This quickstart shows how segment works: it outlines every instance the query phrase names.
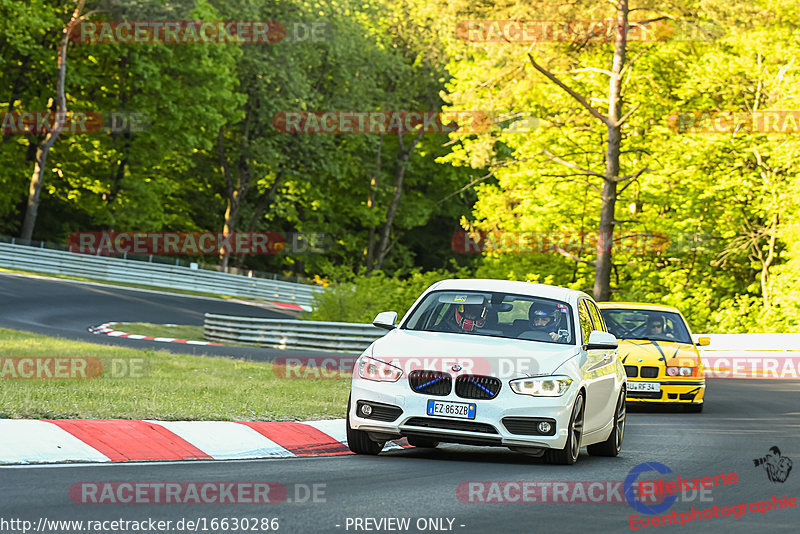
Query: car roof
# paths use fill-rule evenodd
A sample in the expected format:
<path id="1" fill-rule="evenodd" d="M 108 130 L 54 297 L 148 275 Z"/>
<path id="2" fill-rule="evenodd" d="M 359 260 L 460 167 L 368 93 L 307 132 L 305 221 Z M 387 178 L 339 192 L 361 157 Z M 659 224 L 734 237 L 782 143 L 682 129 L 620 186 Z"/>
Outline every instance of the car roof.
<path id="1" fill-rule="evenodd" d="M 658 304 L 623 302 L 599 302 L 597 306 L 601 309 L 619 309 L 642 310 L 660 311 L 671 312 L 680 314 L 679 309 L 672 307 Z"/>
<path id="2" fill-rule="evenodd" d="M 520 294 L 522 295 L 540 297 L 567 302 L 573 301 L 580 297 L 590 297 L 586 293 L 558 286 L 526 282 L 491 279 L 448 279 L 435 283 L 427 291 L 442 290 L 460 290 L 493 291 Z"/>

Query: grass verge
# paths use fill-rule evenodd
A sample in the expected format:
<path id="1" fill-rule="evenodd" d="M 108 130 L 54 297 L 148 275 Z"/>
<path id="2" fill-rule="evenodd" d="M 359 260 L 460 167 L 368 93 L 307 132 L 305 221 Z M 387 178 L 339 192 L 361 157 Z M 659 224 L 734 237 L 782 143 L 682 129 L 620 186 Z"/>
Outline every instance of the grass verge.
<path id="1" fill-rule="evenodd" d="M 0 418 L 69 418 L 185 420 L 278 421 L 336 418 L 344 416 L 349 389 L 349 379 L 282 379 L 275 375 L 272 364 L 215 357 L 174 354 L 162 351 L 140 350 L 91 344 L 0 328 Z M 103 361 L 103 374 L 96 378 L 57 379 L 53 378 L 14 379 L 21 369 L 30 373 L 31 364 L 24 365 L 13 358 L 33 358 L 35 365 L 47 366 L 46 358 L 97 358 Z M 136 370 L 131 377 L 130 369 L 133 365 Z"/>

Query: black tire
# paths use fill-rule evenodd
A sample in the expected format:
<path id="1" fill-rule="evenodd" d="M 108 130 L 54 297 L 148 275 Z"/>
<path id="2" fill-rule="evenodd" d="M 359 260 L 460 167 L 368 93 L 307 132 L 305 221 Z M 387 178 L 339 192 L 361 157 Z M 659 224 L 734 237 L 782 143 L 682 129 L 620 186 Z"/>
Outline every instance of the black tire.
<path id="1" fill-rule="evenodd" d="M 349 449 L 356 454 L 375 455 L 379 454 L 385 445 L 385 441 L 377 442 L 373 441 L 366 432 L 352 429 L 350 425 L 350 400 L 348 400 L 346 423 L 346 434 Z"/>
<path id="2" fill-rule="evenodd" d="M 626 415 L 626 393 L 624 387 L 620 394 L 615 410 L 614 423 L 614 427 L 608 438 L 603 442 L 587 446 L 587 451 L 590 455 L 595 456 L 616 457 L 621 450 L 624 434 Z"/>
<path id="3" fill-rule="evenodd" d="M 583 432 L 585 407 L 584 395 L 581 391 L 576 399 L 570 420 L 568 436 L 564 449 L 550 449 L 546 450 L 543 457 L 546 462 L 551 464 L 568 465 L 574 464 L 577 460 L 580 451 Z"/>
<path id="4" fill-rule="evenodd" d="M 704 403 L 701 403 L 697 404 L 689 404 L 684 407 L 686 412 L 689 413 L 701 413 L 703 410 Z"/>
<path id="5" fill-rule="evenodd" d="M 439 442 L 430 439 L 414 437 L 408 437 L 407 439 L 409 444 L 414 447 L 425 448 L 434 448 L 438 446 Z"/>

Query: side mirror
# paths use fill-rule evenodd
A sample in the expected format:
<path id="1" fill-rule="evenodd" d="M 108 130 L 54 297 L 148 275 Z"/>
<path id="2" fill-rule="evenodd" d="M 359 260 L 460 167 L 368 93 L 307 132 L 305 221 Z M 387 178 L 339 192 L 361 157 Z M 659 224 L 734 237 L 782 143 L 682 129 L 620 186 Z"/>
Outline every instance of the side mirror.
<path id="1" fill-rule="evenodd" d="M 710 345 L 711 341 L 710 337 L 706 336 L 699 336 L 697 340 L 697 345 L 700 346 L 706 346 Z"/>
<path id="2" fill-rule="evenodd" d="M 586 349 L 587 350 L 612 350 L 618 348 L 618 342 L 615 336 L 610 333 L 597 330 L 593 330 L 590 334 Z"/>
<path id="3" fill-rule="evenodd" d="M 396 312 L 392 311 L 386 311 L 378 314 L 373 321 L 373 326 L 383 329 L 388 330 L 393 330 L 398 317 Z"/>

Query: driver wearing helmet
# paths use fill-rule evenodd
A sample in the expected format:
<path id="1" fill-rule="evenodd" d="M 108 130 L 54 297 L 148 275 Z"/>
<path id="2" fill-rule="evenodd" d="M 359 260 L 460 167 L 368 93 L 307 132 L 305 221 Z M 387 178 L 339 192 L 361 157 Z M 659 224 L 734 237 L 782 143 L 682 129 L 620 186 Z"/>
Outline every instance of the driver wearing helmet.
<path id="1" fill-rule="evenodd" d="M 460 305 L 456 307 L 455 318 L 457 324 L 462 332 L 471 332 L 476 329 L 483 328 L 486 322 L 487 310 L 485 304 L 469 304 L 465 305 Z"/>
<path id="2" fill-rule="evenodd" d="M 529 311 L 530 329 L 547 333 L 554 342 L 559 340 L 558 326 L 559 318 L 558 310 L 552 306 L 544 304 L 534 304 Z"/>
<path id="3" fill-rule="evenodd" d="M 487 313 L 487 309 L 484 302 L 479 304 L 459 304 L 453 307 L 453 312 L 448 319 L 442 322 L 437 330 L 454 333 L 472 333 L 483 327 L 486 323 Z"/>
<path id="4" fill-rule="evenodd" d="M 648 321 L 648 328 L 647 335 L 650 337 L 661 337 L 674 338 L 674 335 L 665 331 L 665 322 L 663 316 L 651 316 Z"/>

